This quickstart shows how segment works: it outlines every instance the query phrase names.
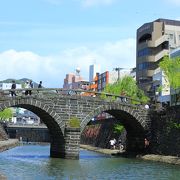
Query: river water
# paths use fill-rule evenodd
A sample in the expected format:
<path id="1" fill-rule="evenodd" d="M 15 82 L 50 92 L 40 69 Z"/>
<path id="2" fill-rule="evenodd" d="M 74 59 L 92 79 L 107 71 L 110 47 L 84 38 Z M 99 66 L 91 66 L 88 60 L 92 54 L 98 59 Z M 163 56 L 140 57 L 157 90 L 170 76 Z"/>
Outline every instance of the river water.
<path id="1" fill-rule="evenodd" d="M 24 146 L 19 146 L 4 152 L 0 153 L 0 172 L 8 178 L 6 179 L 15 180 L 180 180 L 180 167 L 175 165 L 171 165 L 162 163 L 152 162 L 134 159 L 114 157 L 93 152 L 85 150 L 80 151 L 80 160 L 69 160 L 54 158 L 49 158 L 49 153 L 50 145 L 22 145 Z"/>

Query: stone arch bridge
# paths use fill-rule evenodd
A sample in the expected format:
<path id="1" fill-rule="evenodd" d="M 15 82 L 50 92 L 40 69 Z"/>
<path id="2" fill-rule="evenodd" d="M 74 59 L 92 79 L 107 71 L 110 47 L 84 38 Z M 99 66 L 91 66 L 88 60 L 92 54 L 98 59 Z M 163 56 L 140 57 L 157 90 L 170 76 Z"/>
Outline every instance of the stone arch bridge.
<path id="1" fill-rule="evenodd" d="M 19 107 L 24 108 L 31 111 L 41 118 L 41 119 L 46 125 L 48 127 L 51 138 L 50 147 L 50 157 L 79 158 L 79 148 L 81 132 L 83 131 L 86 126 L 92 119 L 94 117 L 102 112 L 106 112 L 113 116 L 117 119 L 125 126 L 127 133 L 127 151 L 134 152 L 139 152 L 143 151 L 144 147 L 144 138 L 150 136 L 151 132 L 151 124 L 148 112 L 143 106 L 137 105 L 132 105 L 132 99 L 122 96 L 116 96 L 109 94 L 103 94 L 108 97 L 105 100 L 99 97 L 103 93 L 94 92 L 77 90 L 49 89 L 51 88 L 46 89 L 45 88 L 41 89 L 32 89 L 32 95 L 28 96 L 24 94 L 25 89 L 16 90 L 17 96 L 11 97 L 8 92 L 12 90 L 0 91 L 0 111 L 6 108 L 13 107 Z M 80 128 L 72 128 L 67 125 L 69 120 L 73 117 L 77 117 L 80 121 Z M 116 99 L 112 101 L 112 95 Z"/>

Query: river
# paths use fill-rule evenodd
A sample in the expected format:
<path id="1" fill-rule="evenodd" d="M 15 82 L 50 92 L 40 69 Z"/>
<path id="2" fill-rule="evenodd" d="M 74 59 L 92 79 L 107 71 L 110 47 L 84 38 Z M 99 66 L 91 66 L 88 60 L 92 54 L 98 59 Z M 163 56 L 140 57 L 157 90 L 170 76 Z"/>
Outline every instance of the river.
<path id="1" fill-rule="evenodd" d="M 80 151 L 80 160 L 69 160 L 54 158 L 50 158 L 49 153 L 50 145 L 22 145 L 24 146 L 19 146 L 4 152 L 0 153 L 0 173 L 6 176 L 8 180 L 144 180 L 180 180 L 180 167 L 175 165 L 169 165 L 169 164 L 146 161 L 135 159 L 114 157 L 85 150 Z"/>

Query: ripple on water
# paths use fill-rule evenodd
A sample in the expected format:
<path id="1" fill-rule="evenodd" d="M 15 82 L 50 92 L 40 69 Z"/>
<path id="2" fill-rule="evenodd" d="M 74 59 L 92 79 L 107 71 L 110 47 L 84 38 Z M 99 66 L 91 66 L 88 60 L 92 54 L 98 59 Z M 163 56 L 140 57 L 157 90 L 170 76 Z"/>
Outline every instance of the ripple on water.
<path id="1" fill-rule="evenodd" d="M 69 160 L 54 158 L 49 157 L 50 146 L 30 145 L 27 146 L 23 146 L 17 147 L 7 151 L 0 154 L 0 171 L 8 177 L 8 179 L 29 180 L 27 179 L 38 180 L 46 180 L 56 179 L 65 180 L 69 179 L 74 180 L 112 180 L 110 179 L 137 180 L 145 179 L 150 180 L 167 180 L 165 179 L 179 180 L 180 174 L 180 170 L 179 166 L 174 166 L 165 164 L 139 160 L 133 159 L 118 158 L 107 155 L 100 154 L 95 152 L 91 152 L 83 149 L 80 153 L 80 160 Z"/>

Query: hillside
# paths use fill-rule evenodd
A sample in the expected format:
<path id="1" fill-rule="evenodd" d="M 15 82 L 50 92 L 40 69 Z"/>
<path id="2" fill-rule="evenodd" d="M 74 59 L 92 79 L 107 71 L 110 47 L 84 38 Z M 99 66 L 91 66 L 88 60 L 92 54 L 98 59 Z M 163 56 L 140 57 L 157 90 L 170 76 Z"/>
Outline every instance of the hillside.
<path id="1" fill-rule="evenodd" d="M 1 81 L 0 82 L 1 83 L 12 83 L 13 80 L 15 80 L 16 84 L 24 84 L 27 80 L 31 80 L 27 78 L 23 78 L 18 80 L 14 79 L 8 79 Z M 38 83 L 37 83 L 32 80 L 34 85 L 34 88 L 37 88 L 38 87 Z"/>

